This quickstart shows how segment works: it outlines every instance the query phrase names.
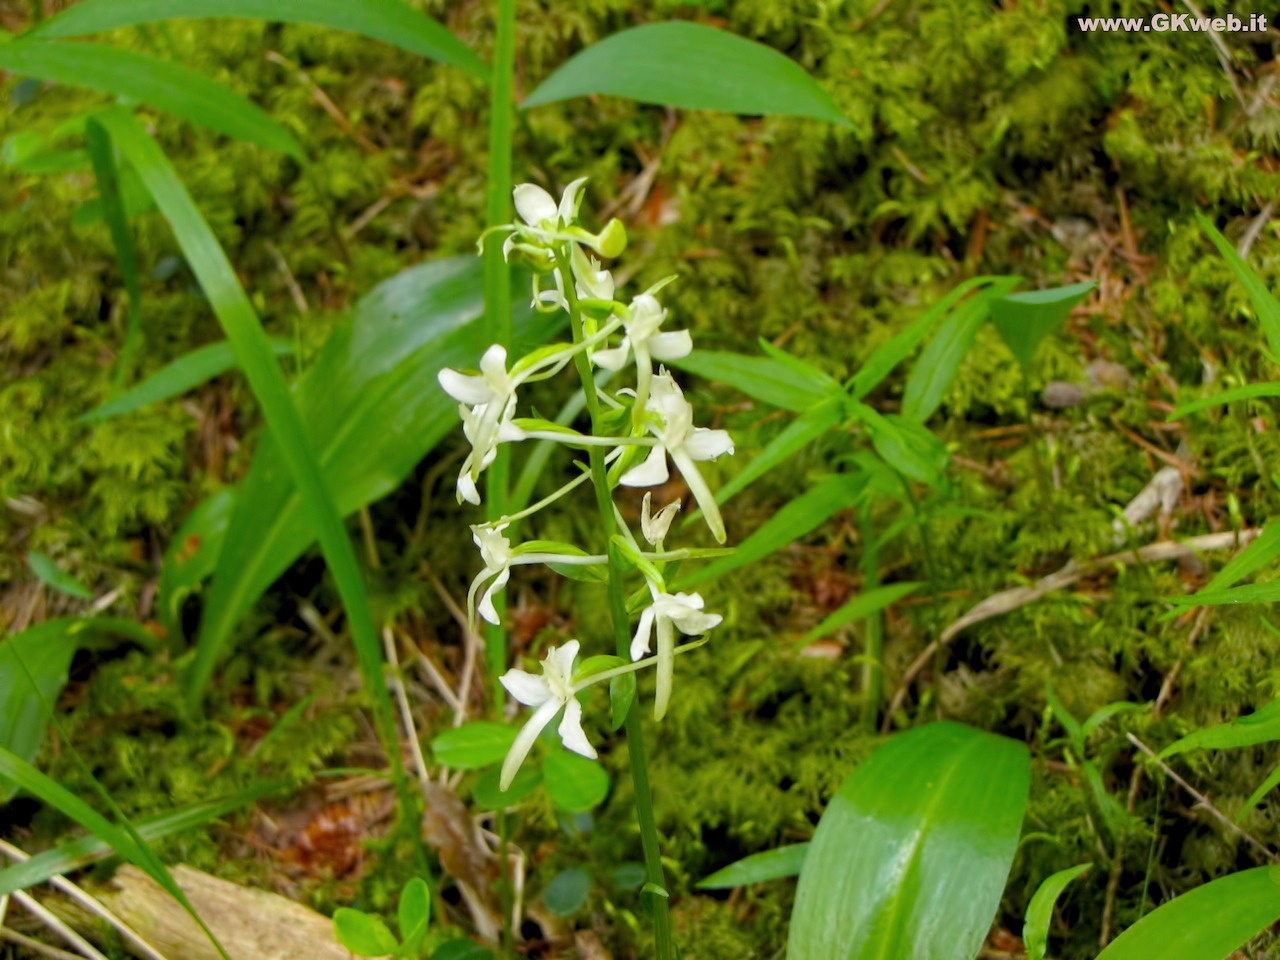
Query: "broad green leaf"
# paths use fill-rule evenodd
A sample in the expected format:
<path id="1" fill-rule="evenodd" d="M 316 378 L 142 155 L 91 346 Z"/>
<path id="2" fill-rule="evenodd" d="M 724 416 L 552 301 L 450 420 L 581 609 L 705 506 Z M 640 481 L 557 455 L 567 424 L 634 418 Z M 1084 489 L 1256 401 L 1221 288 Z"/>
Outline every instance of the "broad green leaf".
<path id="1" fill-rule="evenodd" d="M 1266 382 L 1246 385 L 1223 391 L 1208 397 L 1182 404 L 1167 416 L 1166 420 L 1172 422 L 1198 411 L 1243 400 L 1270 397 L 1280 397 L 1280 382 Z"/>
<path id="2" fill-rule="evenodd" d="M 697 350 L 686 357 L 669 364 L 709 380 L 728 385 L 755 399 L 782 409 L 803 413 L 840 391 L 840 385 L 829 378 L 825 381 L 811 375 L 807 376 L 773 359 L 729 352 Z"/>
<path id="3" fill-rule="evenodd" d="M 1160 758 L 1167 758 L 1194 749 L 1226 749 L 1243 747 L 1272 742 L 1280 738 L 1280 699 L 1254 712 L 1226 723 L 1203 728 L 1181 738 L 1161 751 Z"/>
<path id="4" fill-rule="evenodd" d="M 724 889 L 800 875 L 809 847 L 809 843 L 798 843 L 751 855 L 733 863 L 709 875 L 696 885 L 698 889 Z"/>
<path id="5" fill-rule="evenodd" d="M 397 912 L 398 927 L 403 944 L 408 949 L 405 955 L 416 958 L 419 952 L 418 948 L 426 934 L 431 914 L 431 899 L 430 888 L 422 878 L 414 878 L 408 882 L 402 890 Z"/>
<path id="6" fill-rule="evenodd" d="M 348 31 L 395 45 L 411 53 L 457 67 L 482 80 L 488 80 L 488 67 L 459 39 L 439 23 L 416 10 L 402 0 L 218 0 L 86 0 L 35 27 L 25 36 L 46 38 L 88 35 L 122 27 L 176 19 L 219 18 L 261 19 L 281 22 L 302 23 Z"/>
<path id="7" fill-rule="evenodd" d="M 189 514 L 167 547 L 162 563 L 157 596 L 157 613 L 174 650 L 184 649 L 187 639 L 183 633 L 181 613 L 185 598 L 200 589 L 201 585 L 214 571 L 235 503 L 236 493 L 235 488 L 224 488 L 205 499 Z"/>
<path id="8" fill-rule="evenodd" d="M 305 428 L 339 510 L 344 516 L 393 491 L 441 440 L 460 431 L 456 402 L 440 389 L 436 375 L 441 368 L 474 365 L 485 349 L 481 323 L 475 322 L 482 312 L 481 264 L 477 257 L 464 256 L 431 262 L 410 269 L 382 283 L 356 305 L 351 320 L 336 329 L 297 384 L 295 392 Z M 203 688 L 237 622 L 266 590 L 315 540 L 315 529 L 283 461 L 283 453 L 272 431 L 263 440 L 240 490 L 211 586 L 206 595 L 191 688 Z M 565 316 L 534 313 L 521 306 L 512 354 L 549 338 Z"/>
<path id="9" fill-rule="evenodd" d="M 579 866 L 569 868 L 556 875 L 543 890 L 542 898 L 548 910 L 553 914 L 560 917 L 568 917 L 577 912 L 586 902 L 593 883 L 591 873 L 587 868 Z"/>
<path id="10" fill-rule="evenodd" d="M 86 600 L 93 600 L 93 593 L 73 576 L 58 568 L 51 558 L 41 552 L 33 550 L 28 553 L 27 561 L 30 568 L 38 579 L 53 589 L 77 599 Z"/>
<path id="11" fill-rule="evenodd" d="M 1056 872 L 1044 880 L 1031 899 L 1026 911 L 1022 938 L 1026 948 L 1027 960 L 1044 960 L 1047 948 L 1049 927 L 1053 916 L 1053 909 L 1059 897 L 1070 883 L 1091 868 L 1092 864 L 1084 864 Z"/>
<path id="12" fill-rule="evenodd" d="M 1065 320 L 1075 306 L 1083 300 L 1096 285 L 1096 281 L 1087 281 L 1062 287 L 1016 294 L 993 298 L 990 303 L 990 314 L 993 323 L 1017 360 L 1025 375 L 1030 369 L 1034 355 L 1041 342 Z"/>
<path id="13" fill-rule="evenodd" d="M 527 761 L 520 767 L 506 792 L 500 789 L 501 769 L 498 765 L 491 766 L 482 773 L 477 780 L 472 792 L 472 798 L 482 809 L 493 810 L 501 810 L 517 805 L 532 793 L 543 781 L 541 766 Z"/>
<path id="14" fill-rule="evenodd" d="M 752 461 L 716 492 L 716 503 L 723 504 L 750 484 L 792 457 L 801 449 L 836 427 L 844 417 L 843 404 L 835 397 L 819 404 L 800 416 L 772 440 Z M 685 520 L 690 523 L 700 514 L 695 513 Z"/>
<path id="15" fill-rule="evenodd" d="M 896 735 L 850 774 L 825 810 L 804 859 L 791 922 L 787 957 L 794 960 L 970 960 L 978 954 L 995 916 L 1016 849 L 1029 789 L 1030 765 L 1026 747 L 1019 742 L 949 722 L 939 722 Z"/>
<path id="16" fill-rule="evenodd" d="M 604 800 L 609 791 L 609 777 L 602 765 L 595 761 L 563 749 L 553 749 L 548 755 L 544 764 L 544 780 L 549 796 L 558 808 L 567 812 L 577 812 L 591 809 Z"/>
<path id="17" fill-rule="evenodd" d="M 380 918 L 355 909 L 343 907 L 335 911 L 333 921 L 335 937 L 350 952 L 363 957 L 380 957 L 394 952 L 399 947 L 399 942 Z"/>
<path id="18" fill-rule="evenodd" d="M 148 377 L 125 393 L 106 402 L 77 418 L 78 423 L 94 422 L 133 412 L 150 404 L 181 395 L 213 378 L 232 370 L 236 365 L 230 344 L 225 340 L 198 348 L 184 355 Z M 288 356 L 295 347 L 290 341 L 280 338 L 270 338 L 272 352 L 277 356 Z"/>
<path id="19" fill-rule="evenodd" d="M 811 643 L 849 624 L 878 612 L 891 604 L 916 591 L 925 584 L 917 582 L 903 582 L 880 587 L 855 596 L 825 618 L 802 637 L 802 643 Z"/>
<path id="20" fill-rule="evenodd" d="M 963 303 L 943 321 L 912 367 L 907 380 L 903 400 L 902 416 L 907 419 L 922 423 L 926 422 L 941 404 L 960 369 L 980 326 L 988 317 L 990 299 L 1004 295 L 1016 284 L 1014 280 L 1002 280 Z"/>
<path id="21" fill-rule="evenodd" d="M 1248 295 L 1273 355 L 1280 358 L 1280 302 L 1266 287 L 1259 276 L 1244 260 L 1235 249 L 1204 215 L 1197 212 L 1196 217 L 1202 228 L 1223 257 Z"/>
<path id="22" fill-rule="evenodd" d="M 0 43 L 0 70 L 129 98 L 235 138 L 280 151 L 302 161 L 303 149 L 288 131 L 248 99 L 192 69 L 145 54 L 91 43 L 29 40 Z"/>
<path id="23" fill-rule="evenodd" d="M 516 727 L 490 721 L 475 721 L 439 734 L 431 741 L 431 748 L 437 762 L 458 769 L 478 769 L 502 762 L 519 732 Z"/>
<path id="24" fill-rule="evenodd" d="M 1194 889 L 1162 905 L 1125 931 L 1098 955 L 1097 960 L 1152 960 L 1157 957 L 1184 960 L 1221 960 L 1280 917 L 1280 867 L 1268 866 L 1243 871 L 1219 878 Z"/>
<path id="25" fill-rule="evenodd" d="M 688 22 L 667 22 L 642 25 L 617 33 L 585 48 L 554 72 L 521 104 L 523 109 L 571 98 L 599 94 L 620 96 L 646 103 L 751 115 L 792 115 L 821 119 L 847 127 L 853 125 L 826 92 L 796 63 L 772 48 L 705 25 Z"/>
<path id="26" fill-rule="evenodd" d="M 679 589 L 685 589 L 710 580 L 760 559 L 806 535 L 839 511 L 850 507 L 863 492 L 865 485 L 861 474 L 841 474 L 824 479 L 774 513 L 769 520 L 740 544 L 734 554 L 719 559 L 677 581 Z"/>
<path id="27" fill-rule="evenodd" d="M 900 332 L 875 350 L 846 385 L 850 395 L 855 399 L 862 399 L 874 389 L 904 360 L 915 350 L 939 321 L 972 290 L 1000 282 L 1011 284 L 1019 281 L 1016 277 L 982 276 L 964 281 L 927 309 Z"/>
<path id="28" fill-rule="evenodd" d="M 44 882 L 54 876 L 63 875 L 85 867 L 115 852 L 110 846 L 91 835 L 65 842 L 0 871 L 0 897 Z M 263 797 L 291 789 L 294 785 L 281 780 L 255 784 L 229 796 L 187 805 L 138 821 L 136 827 L 141 839 L 151 842 L 190 830 L 225 816 Z"/>

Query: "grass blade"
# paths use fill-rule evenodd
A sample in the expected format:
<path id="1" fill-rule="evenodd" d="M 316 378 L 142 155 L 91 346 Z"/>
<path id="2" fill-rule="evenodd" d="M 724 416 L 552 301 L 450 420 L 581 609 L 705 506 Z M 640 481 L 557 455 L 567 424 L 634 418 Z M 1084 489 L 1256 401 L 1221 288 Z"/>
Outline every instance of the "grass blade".
<path id="1" fill-rule="evenodd" d="M 1248 399 L 1280 397 L 1280 382 L 1266 382 L 1264 383 L 1249 384 L 1236 388 L 1226 390 L 1209 397 L 1203 398 L 1180 405 L 1166 417 L 1167 422 L 1178 420 L 1192 413 L 1217 406 Z"/>
<path id="2" fill-rule="evenodd" d="M 772 48 L 702 24 L 687 22 L 645 24 L 617 33 L 585 48 L 554 72 L 521 105 L 525 108 L 586 95 L 608 94 L 653 104 L 753 115 L 789 115 L 816 118 L 847 127 L 853 125 L 827 93 L 800 66 Z"/>
<path id="3" fill-rule="evenodd" d="M 96 422 L 136 411 L 148 405 L 180 395 L 234 368 L 236 363 L 229 341 L 221 341 L 189 352 L 150 376 L 127 392 L 104 403 L 77 418 L 76 423 Z M 281 338 L 271 338 L 269 342 L 275 356 L 287 356 L 293 352 L 293 343 Z"/>
<path id="4" fill-rule="evenodd" d="M 853 622 L 879 612 L 891 604 L 914 592 L 925 584 L 917 582 L 903 582 L 885 586 L 857 595 L 829 615 L 802 637 L 802 643 L 811 643 Z"/>
<path id="5" fill-rule="evenodd" d="M 800 416 L 776 437 L 741 471 L 717 491 L 716 503 L 723 504 L 750 484 L 791 457 L 802 448 L 836 427 L 843 417 L 843 405 L 836 397 L 819 404 Z M 692 522 L 696 514 L 684 522 Z"/>
<path id="6" fill-rule="evenodd" d="M 1059 897 L 1070 883 L 1091 868 L 1092 864 L 1083 864 L 1056 872 L 1043 881 L 1032 897 L 1027 907 L 1023 930 L 1023 939 L 1026 946 L 1027 960 L 1044 960 L 1047 948 L 1049 928 L 1053 915 L 1053 909 Z"/>
<path id="7" fill-rule="evenodd" d="M 1280 739 L 1280 701 L 1276 701 L 1250 714 L 1246 715 L 1229 722 L 1203 728 L 1181 738 L 1160 752 L 1160 757 L 1164 759 L 1192 749 L 1227 749 L 1258 745 Z"/>
<path id="8" fill-rule="evenodd" d="M 800 873 L 809 847 L 809 843 L 798 843 L 784 846 L 746 857 L 715 872 L 696 884 L 697 889 L 726 889 L 771 880 L 796 876 Z"/>
<path id="9" fill-rule="evenodd" d="M 823 381 L 812 376 L 807 376 L 773 359 L 723 351 L 696 350 L 688 356 L 670 363 L 670 365 L 713 381 L 726 384 L 755 399 L 792 412 L 803 413 L 840 391 L 840 385 L 833 380 Z"/>
<path id="10" fill-rule="evenodd" d="M 419 12 L 401 0 L 223 0 L 86 0 L 35 27 L 25 35 L 52 38 L 93 34 L 117 28 L 169 20 L 207 18 L 243 18 L 307 24 L 343 30 L 388 43 L 424 57 L 459 68 L 481 80 L 487 80 L 488 68 L 464 43 L 440 23 Z"/>
<path id="11" fill-rule="evenodd" d="M 162 150 L 128 112 L 117 108 L 100 114 L 100 121 L 146 184 L 169 223 L 184 254 L 204 290 L 263 411 L 271 433 L 304 501 L 344 605 L 366 691 L 372 706 L 377 729 L 403 801 L 408 794 L 389 693 L 383 675 L 381 649 L 368 598 L 352 546 L 306 437 L 305 428 L 263 328 L 228 259 Z M 194 703 L 200 701 L 202 690 L 198 676 L 188 678 L 188 698 Z"/>
<path id="12" fill-rule="evenodd" d="M 27 556 L 28 565 L 39 580 L 53 589 L 71 597 L 82 600 L 93 600 L 93 593 L 73 576 L 58 568 L 51 558 L 41 552 L 33 550 Z"/>
<path id="13" fill-rule="evenodd" d="M 16 74 L 127 97 L 227 135 L 285 153 L 299 160 L 305 159 L 301 145 L 283 126 L 242 95 L 187 67 L 141 53 L 95 44 L 19 40 L 0 44 L 0 69 Z"/>
<path id="14" fill-rule="evenodd" d="M 1268 343 L 1273 356 L 1280 358 L 1280 302 L 1266 287 L 1257 274 L 1205 216 L 1197 212 L 1196 217 L 1203 230 L 1223 257 L 1248 295 Z"/>

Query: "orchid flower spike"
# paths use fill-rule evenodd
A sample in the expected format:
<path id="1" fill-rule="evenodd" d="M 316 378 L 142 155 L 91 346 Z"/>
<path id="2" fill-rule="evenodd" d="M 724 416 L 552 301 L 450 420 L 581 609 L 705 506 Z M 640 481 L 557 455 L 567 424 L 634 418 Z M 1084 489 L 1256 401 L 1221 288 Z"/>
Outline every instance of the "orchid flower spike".
<path id="1" fill-rule="evenodd" d="M 653 377 L 651 394 L 646 405 L 647 412 L 654 415 L 646 419 L 646 427 L 659 441 L 645 460 L 625 473 L 618 481 L 624 486 L 649 487 L 664 483 L 670 478 L 665 458 L 669 454 L 681 473 L 716 540 L 723 544 L 726 539 L 724 524 L 713 494 L 697 469 L 696 462 L 716 459 L 723 454 L 732 454 L 735 448 L 727 431 L 693 427 L 692 407 L 685 399 L 678 385 L 665 370 Z"/>
<path id="2" fill-rule="evenodd" d="M 625 336 L 619 347 L 595 352 L 591 357 L 597 365 L 613 371 L 620 370 L 633 353 L 637 370 L 636 398 L 638 407 L 643 410 L 649 396 L 654 360 L 673 361 L 687 356 L 694 349 L 688 330 L 662 332 L 660 328 L 668 314 L 651 293 L 642 293 L 634 298 L 624 317 Z"/>
<path id="3" fill-rule="evenodd" d="M 506 370 L 507 352 L 501 345 L 495 344 L 486 351 L 480 362 L 479 375 L 465 374 L 446 368 L 439 371 L 438 380 L 445 392 L 460 402 L 459 411 L 463 421 L 465 435 L 473 449 L 464 462 L 457 481 L 457 498 L 478 505 L 481 501 L 476 482 L 480 474 L 496 460 L 498 444 L 523 439 L 525 434 L 512 421 L 516 406 L 516 382 Z"/>
<path id="4" fill-rule="evenodd" d="M 649 585 L 653 603 L 642 612 L 630 649 L 631 659 L 636 662 L 650 652 L 651 636 L 656 627 L 657 641 L 656 690 L 654 706 L 654 718 L 660 721 L 667 711 L 673 684 L 676 629 L 689 636 L 705 633 L 723 621 L 721 615 L 703 613 L 704 599 L 698 594 L 667 594 L 651 581 Z"/>
<path id="5" fill-rule="evenodd" d="M 597 753 L 588 741 L 582 726 L 582 705 L 576 698 L 573 682 L 573 667 L 581 644 L 575 638 L 559 648 L 551 647 L 542 662 L 541 676 L 518 669 L 511 669 L 500 678 L 502 684 L 520 704 L 537 708 L 516 736 L 501 768 L 500 789 L 506 791 L 541 732 L 563 707 L 564 714 L 557 730 L 566 748 L 588 758 L 597 758 Z"/>

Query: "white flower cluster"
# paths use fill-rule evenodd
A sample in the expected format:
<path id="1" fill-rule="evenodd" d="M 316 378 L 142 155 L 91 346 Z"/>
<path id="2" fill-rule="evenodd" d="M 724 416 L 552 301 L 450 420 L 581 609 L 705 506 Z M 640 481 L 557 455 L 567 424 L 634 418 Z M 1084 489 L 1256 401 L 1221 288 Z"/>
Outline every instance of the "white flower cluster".
<path id="1" fill-rule="evenodd" d="M 728 432 L 693 426 L 693 409 L 662 362 L 687 357 L 693 346 L 688 330 L 663 330 L 668 314 L 655 296 L 667 280 L 623 303 L 616 299 L 615 279 L 588 250 L 608 259 L 625 249 L 626 231 L 616 218 L 595 234 L 576 223 L 585 177 L 570 184 L 558 203 L 542 188 L 527 183 L 514 188 L 514 203 L 521 222 L 492 228 L 507 234 L 503 248 L 507 261 L 517 259 L 534 269 L 533 306 L 541 310 L 566 310 L 575 326 L 573 343 L 537 349 L 508 368 L 506 350 L 499 344 L 487 349 L 475 374 L 443 369 L 438 376 L 442 388 L 457 401 L 470 451 L 457 478 L 457 500 L 480 504 L 479 475 L 495 461 L 499 444 L 532 439 L 550 440 L 581 448 L 606 447 L 611 486 L 652 487 L 669 481 L 668 457 L 676 465 L 718 543 L 727 538 L 718 505 L 697 464 L 734 451 Z M 542 730 L 563 710 L 558 732 L 566 748 L 588 757 L 596 756 L 582 729 L 582 706 L 576 695 L 591 685 L 644 666 L 656 666 L 655 718 L 667 712 L 673 680 L 676 634 L 699 636 L 722 622 L 720 616 L 703 612 L 704 602 L 699 594 L 669 593 L 662 572 L 666 561 L 691 552 L 668 552 L 664 542 L 680 501 L 672 502 L 654 514 L 648 492 L 644 496 L 640 531 L 652 550 L 642 550 L 624 524 L 619 531 L 637 568 L 643 572 L 652 602 L 642 610 L 630 649 L 632 664 L 575 676 L 579 640 L 548 650 L 539 676 L 512 668 L 500 680 L 517 702 L 536 708 L 514 742 L 502 769 L 501 784 L 505 791 Z M 636 386 L 611 392 L 597 390 L 595 399 L 612 411 L 631 411 L 623 435 L 602 437 L 531 418 L 517 419 L 517 390 L 526 383 L 548 378 L 584 355 L 592 365 L 615 373 L 634 363 Z M 511 566 L 534 563 L 585 566 L 607 566 L 608 557 L 587 554 L 569 545 L 534 541 L 514 546 L 504 533 L 513 522 L 559 499 L 590 478 L 584 473 L 526 511 L 471 528 L 484 565 L 468 593 L 468 615 L 499 623 L 494 597 L 508 583 Z"/>

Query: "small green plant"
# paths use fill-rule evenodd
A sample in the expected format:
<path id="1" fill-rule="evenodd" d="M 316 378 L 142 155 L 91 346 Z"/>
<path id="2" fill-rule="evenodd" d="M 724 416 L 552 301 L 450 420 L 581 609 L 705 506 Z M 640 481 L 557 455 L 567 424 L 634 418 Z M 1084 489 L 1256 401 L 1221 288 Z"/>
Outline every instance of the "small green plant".
<path id="1" fill-rule="evenodd" d="M 334 932 L 339 943 L 354 954 L 363 957 L 378 957 L 389 956 L 398 960 L 417 960 L 426 956 L 425 945 L 431 914 L 431 897 L 428 884 L 419 877 L 407 882 L 401 892 L 397 913 L 398 938 L 394 935 L 381 918 L 354 908 L 339 908 L 333 915 Z"/>

